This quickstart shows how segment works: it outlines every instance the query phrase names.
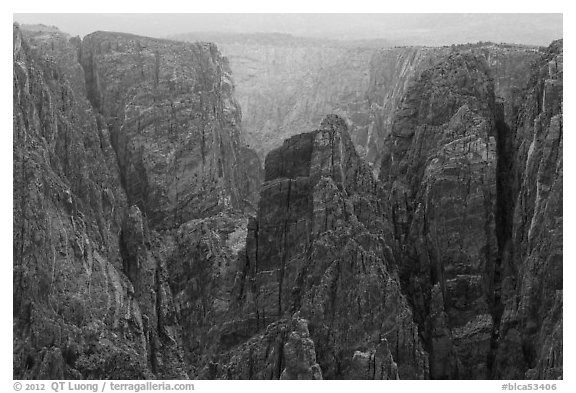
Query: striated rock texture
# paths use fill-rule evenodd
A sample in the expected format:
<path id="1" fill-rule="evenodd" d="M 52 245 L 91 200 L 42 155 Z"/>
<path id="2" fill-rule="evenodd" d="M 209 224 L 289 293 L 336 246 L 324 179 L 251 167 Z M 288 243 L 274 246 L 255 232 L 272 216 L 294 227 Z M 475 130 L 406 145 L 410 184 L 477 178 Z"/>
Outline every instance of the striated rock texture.
<path id="1" fill-rule="evenodd" d="M 218 362 L 210 361 L 198 377 L 205 379 L 308 379 L 319 380 L 323 379 L 321 369 L 317 362 L 315 346 L 308 329 L 308 322 L 297 315 L 290 319 L 285 319 L 272 323 L 266 327 L 265 331 L 256 335 L 232 350 L 224 353 L 217 358 Z"/>
<path id="2" fill-rule="evenodd" d="M 153 376 L 147 366 L 146 331 L 141 310 L 135 296 L 133 285 L 124 273 L 119 247 L 119 235 L 126 206 L 126 198 L 121 188 L 114 152 L 99 128 L 96 116 L 85 96 L 82 68 L 76 60 L 76 51 L 64 34 L 57 32 L 30 33 L 26 38 L 18 27 L 13 28 L 13 133 L 14 183 L 13 188 L 14 338 L 14 378 L 66 379 L 87 378 L 149 378 Z"/>
<path id="3" fill-rule="evenodd" d="M 554 378 L 562 376 L 562 157 L 562 44 L 556 42 L 543 54 L 529 54 L 538 58 L 527 89 L 518 94 L 520 77 L 508 69 L 508 63 L 494 59 L 486 49 L 453 51 L 422 71 L 419 77 L 409 86 L 394 115 L 390 132 L 384 144 L 380 175 L 392 215 L 395 236 L 400 245 L 399 268 L 402 288 L 410 300 L 416 321 L 421 329 L 424 345 L 430 356 L 430 377 L 443 379 L 528 378 Z M 513 76 L 499 81 L 492 78 L 496 66 Z M 500 91 L 499 100 L 495 95 L 495 85 Z"/>
<path id="4" fill-rule="evenodd" d="M 563 354 L 562 326 L 563 322 L 563 212 L 562 208 L 563 160 L 562 154 L 563 138 L 563 41 L 554 41 L 542 54 L 533 68 L 517 120 L 504 140 L 505 166 L 502 171 L 510 180 L 503 185 L 506 198 L 502 202 L 508 214 L 503 233 L 503 254 L 499 273 L 501 284 L 496 293 L 501 315 L 497 338 L 498 347 L 496 353 L 494 377 L 512 378 L 553 379 L 562 378 Z"/>
<path id="5" fill-rule="evenodd" d="M 327 113 L 335 113 L 347 119 L 350 134 L 365 133 L 369 123 L 366 93 L 369 83 L 369 70 L 370 58 L 377 48 L 388 44 L 380 40 L 352 42 L 297 37 L 286 34 L 247 34 L 243 35 L 217 34 L 185 34 L 174 38 L 186 41 L 194 41 L 207 38 L 217 43 L 222 52 L 229 58 L 237 88 L 236 93 L 244 115 L 242 121 L 246 131 L 246 140 L 263 158 L 270 151 L 282 145 L 285 139 L 304 130 L 310 130 L 317 126 Z"/>
<path id="6" fill-rule="evenodd" d="M 358 133 L 353 140 L 357 146 L 362 146 L 367 161 L 374 164 L 375 170 L 379 170 L 381 155 L 386 138 L 389 134 L 395 111 L 406 93 L 408 88 L 424 69 L 433 65 L 440 53 L 446 51 L 439 48 L 425 48 L 412 47 L 408 48 L 397 48 L 383 49 L 374 53 L 370 60 L 370 80 L 367 95 L 369 104 L 370 124 L 364 133 Z"/>
<path id="7" fill-rule="evenodd" d="M 122 180 L 130 204 L 136 204 L 145 214 L 153 228 L 165 229 L 174 228 L 190 219 L 210 216 L 230 207 L 240 209 L 255 203 L 259 181 L 259 162 L 254 152 L 245 146 L 240 133 L 240 109 L 233 96 L 234 89 L 227 60 L 221 56 L 215 45 L 206 43 L 190 44 L 117 33 L 96 32 L 85 37 L 79 50 L 80 61 L 85 70 L 88 93 L 91 102 L 102 115 L 117 155 Z"/>
<path id="8" fill-rule="evenodd" d="M 222 51 L 230 58 L 230 64 L 236 79 L 238 99 L 243 109 L 243 123 L 247 131 L 246 140 L 263 157 L 286 138 L 304 129 L 310 129 L 320 121 L 326 113 L 336 113 L 346 119 L 351 137 L 359 153 L 378 174 L 386 138 L 390 133 L 395 112 L 410 85 L 416 81 L 421 73 L 452 52 L 467 51 L 486 58 L 495 86 L 495 95 L 505 103 L 507 121 L 511 124 L 515 121 L 522 90 L 530 74 L 530 64 L 538 57 L 537 48 L 528 46 L 486 43 L 433 47 L 403 47 L 385 48 L 391 44 L 380 40 L 342 41 L 317 40 L 280 34 L 229 35 L 225 34 L 188 34 L 174 37 L 186 41 L 208 38 L 217 42 Z"/>
<path id="9" fill-rule="evenodd" d="M 83 43 L 56 30 L 14 26 L 14 224 L 14 377 L 52 379 L 116 379 L 187 378 L 195 373 L 196 361 L 202 361 L 204 338 L 226 306 L 235 273 L 229 263 L 236 258 L 245 237 L 247 220 L 241 210 L 253 204 L 260 175 L 258 157 L 241 143 L 239 117 L 225 63 L 214 46 L 178 44 L 173 48 L 169 41 L 150 40 L 157 61 L 165 51 L 172 54 L 168 69 L 179 84 L 168 87 L 162 67 L 156 62 L 158 73 L 149 74 L 146 52 L 131 53 L 133 49 L 150 41 L 145 38 L 104 33 L 87 37 Z M 173 101 L 183 102 L 173 116 L 165 114 L 165 104 Z M 198 129 L 206 130 L 205 145 L 198 141 Z M 120 105 L 130 92 L 129 111 Z M 137 121 L 150 122 L 147 126 L 132 127 Z M 110 42 L 116 43 L 112 54 L 107 52 Z M 197 106 L 199 100 L 208 106 Z M 129 71 L 146 70 L 141 74 Z"/>
<path id="10" fill-rule="evenodd" d="M 219 341 L 218 327 L 227 320 L 233 296 L 232 292 L 237 271 L 237 260 L 244 247 L 246 237 L 248 220 L 244 214 L 222 212 L 217 215 L 208 218 L 192 220 L 182 225 L 178 229 L 156 233 L 151 246 L 154 254 L 168 267 L 166 281 L 171 290 L 177 324 L 181 329 L 181 346 L 190 377 L 196 377 L 210 360 Z"/>
<path id="11" fill-rule="evenodd" d="M 394 119 L 381 166 L 380 177 L 388 194 L 387 199 L 391 207 L 395 235 L 401 245 L 399 268 L 403 288 L 411 299 L 417 321 L 424 328 L 423 337 L 430 353 L 431 377 L 443 379 L 450 378 L 483 379 L 489 376 L 488 361 L 493 323 L 490 307 L 490 281 L 497 257 L 497 243 L 495 229 L 496 189 L 496 137 L 494 92 L 486 62 L 470 53 L 458 52 L 422 72 L 416 83 L 409 88 Z"/>
<path id="12" fill-rule="evenodd" d="M 354 141 L 364 154 L 365 159 L 372 164 L 376 173 L 379 171 L 386 139 L 391 132 L 395 114 L 410 86 L 416 82 L 423 71 L 442 61 L 449 53 L 468 52 L 485 58 L 489 69 L 489 74 L 494 81 L 494 89 L 498 100 L 504 103 L 507 122 L 511 124 L 515 121 L 522 89 L 528 81 L 531 63 L 539 57 L 536 48 L 525 46 L 485 43 L 480 42 L 476 44 L 456 45 L 449 47 L 406 47 L 383 49 L 374 53 L 370 61 L 370 83 L 366 93 L 369 106 L 369 124 L 365 131 L 355 134 Z"/>
<path id="13" fill-rule="evenodd" d="M 274 36 L 269 59 L 281 71 L 265 80 L 281 84 L 285 63 L 303 71 L 305 54 L 313 54 L 311 71 L 301 78 L 306 105 L 285 108 L 300 120 L 287 123 L 286 136 L 298 131 L 320 111 L 336 109 L 345 116 L 327 115 L 315 131 L 294 135 L 268 153 L 262 174 L 257 154 L 245 146 L 228 63 L 213 44 L 193 44 L 99 31 L 79 40 L 45 26 L 13 27 L 13 268 L 13 373 L 15 379 L 426 379 L 555 379 L 563 377 L 562 216 L 562 172 L 563 52 L 561 40 L 544 49 L 482 43 L 440 48 L 393 48 L 373 55 L 368 88 L 364 68 L 367 52 L 290 40 Z M 337 76 L 350 75 L 339 85 Z M 265 140 L 261 152 L 271 149 Z"/>
<path id="14" fill-rule="evenodd" d="M 229 293 L 234 280 L 235 268 L 232 264 L 239 250 L 238 239 L 244 239 L 247 221 L 242 215 L 243 210 L 254 208 L 261 179 L 260 162 L 255 152 L 246 147 L 242 141 L 240 121 L 240 109 L 233 96 L 233 86 L 227 61 L 213 44 L 201 43 L 191 44 L 122 34 L 97 32 L 84 38 L 80 52 L 81 61 L 85 70 L 89 97 L 107 123 L 117 154 L 120 171 L 129 202 L 139 207 L 152 230 L 143 250 L 155 258 L 141 284 L 143 293 L 155 285 L 159 287 L 152 296 L 159 297 L 173 308 L 164 318 L 174 326 L 169 336 L 182 350 L 188 373 L 193 376 L 204 361 L 212 342 L 210 330 L 219 323 L 222 313 L 227 310 Z M 154 301 L 142 300 L 153 308 Z M 142 265 L 136 262 L 137 270 L 142 270 Z"/>
<path id="15" fill-rule="evenodd" d="M 230 319 L 221 329 L 221 348 L 226 351 L 224 356 L 214 360 L 206 374 L 212 377 L 225 378 L 239 367 L 248 367 L 242 371 L 244 377 L 263 378 L 284 378 L 319 377 L 315 365 L 317 361 L 324 379 L 359 378 L 395 379 L 399 378 L 426 378 L 428 374 L 428 358 L 422 347 L 409 304 L 401 292 L 394 259 L 392 229 L 385 218 L 385 210 L 380 199 L 380 189 L 369 168 L 357 155 L 342 118 L 330 114 L 316 131 L 291 137 L 279 148 L 269 153 L 266 160 L 265 181 L 262 187 L 257 217 L 249 223 L 245 255 L 239 267 L 234 292 L 236 298 Z M 295 351 L 300 360 L 300 369 L 292 364 Z M 309 334 L 302 326 L 302 319 L 307 321 Z"/>

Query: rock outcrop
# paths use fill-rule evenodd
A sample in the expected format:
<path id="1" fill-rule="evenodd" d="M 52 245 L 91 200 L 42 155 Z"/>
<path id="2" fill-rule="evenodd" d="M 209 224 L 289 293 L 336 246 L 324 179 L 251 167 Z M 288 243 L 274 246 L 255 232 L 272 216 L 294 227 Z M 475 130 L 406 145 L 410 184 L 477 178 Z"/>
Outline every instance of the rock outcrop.
<path id="1" fill-rule="evenodd" d="M 221 329 L 221 345 L 228 355 L 213 364 L 211 375 L 223 378 L 236 362 L 253 365 L 249 375 L 257 377 L 295 377 L 316 375 L 311 348 L 302 362 L 306 367 L 299 372 L 292 370 L 290 355 L 297 347 L 314 348 L 315 358 L 321 369 L 323 378 L 426 378 L 428 374 L 428 358 L 421 346 L 418 332 L 407 299 L 402 295 L 393 254 L 394 238 L 380 198 L 380 188 L 370 169 L 359 157 L 348 134 L 344 119 L 330 114 L 317 131 L 293 136 L 266 157 L 265 181 L 261 189 L 258 216 L 249 223 L 245 255 L 239 266 L 231 318 Z M 260 353 L 272 353 L 251 344 L 255 335 L 260 335 L 256 342 L 264 341 L 277 350 L 271 359 L 262 359 Z M 294 318 L 308 321 L 309 335 L 313 343 L 307 344 L 308 336 L 302 328 L 287 328 Z M 262 368 L 274 370 L 262 374 Z M 294 329 L 302 331 L 295 335 Z"/>
<path id="2" fill-rule="evenodd" d="M 380 173 L 393 214 L 394 233 L 402 248 L 399 265 L 403 287 L 412 300 L 416 319 L 425 330 L 424 335 L 431 358 L 431 377 L 436 378 L 487 378 L 489 374 L 488 363 L 493 322 L 490 312 L 490 278 L 497 259 L 497 244 L 495 228 L 496 190 L 496 153 L 495 98 L 487 64 L 480 58 L 468 53 L 453 53 L 425 71 L 408 90 L 395 117 L 386 145 Z"/>
<path id="3" fill-rule="evenodd" d="M 486 43 L 463 45 L 447 47 L 410 47 L 382 49 L 373 54 L 370 63 L 370 83 L 366 95 L 370 105 L 369 112 L 370 122 L 364 133 L 355 134 L 354 141 L 365 153 L 365 159 L 372 164 L 376 173 L 379 171 L 386 139 L 390 135 L 397 110 L 411 85 L 416 83 L 422 72 L 440 62 L 450 53 L 465 52 L 485 58 L 490 77 L 494 80 L 494 89 L 497 99 L 504 103 L 507 122 L 511 124 L 515 121 L 522 90 L 528 81 L 531 65 L 538 57 L 537 49 L 533 47 Z"/>
<path id="4" fill-rule="evenodd" d="M 403 291 L 409 296 L 416 320 L 423 332 L 423 340 L 430 357 L 431 378 L 553 378 L 561 376 L 562 362 L 562 212 L 561 208 L 562 162 L 562 45 L 557 43 L 542 54 L 530 52 L 530 57 L 540 56 L 526 91 L 519 88 L 522 78 L 503 59 L 495 60 L 487 49 L 453 51 L 423 70 L 409 87 L 393 117 L 390 132 L 384 144 L 380 176 L 391 208 L 395 235 L 400 245 L 399 270 Z M 535 233 L 535 222 L 539 222 L 539 232 Z M 501 79 L 491 79 L 495 72 Z"/>
<path id="5" fill-rule="evenodd" d="M 257 154 L 245 145 L 229 65 L 214 44 L 193 44 L 99 31 L 79 40 L 51 28 L 13 26 L 13 229 L 14 379 L 489 379 L 555 379 L 563 377 L 562 195 L 563 63 L 562 40 L 544 49 L 487 44 L 432 48 L 397 48 L 379 51 L 368 65 L 367 52 L 330 46 L 291 41 L 290 51 L 315 54 L 311 74 L 303 74 L 305 100 L 286 101 L 287 121 L 284 144 L 268 152 L 263 174 Z M 335 109 L 342 115 L 327 115 L 315 131 L 294 135 L 322 111 Z M 278 99 L 263 105 L 252 95 L 262 112 L 280 106 Z M 284 47 L 266 57 L 273 64 L 287 53 Z M 301 71 L 305 62 L 297 56 L 286 62 Z M 339 86 L 336 80 L 344 69 L 351 72 Z M 285 70 L 264 80 L 280 82 Z M 263 140 L 260 154 L 274 145 Z"/>
<path id="6" fill-rule="evenodd" d="M 79 50 L 80 61 L 84 67 L 89 98 L 94 106 L 101 114 L 117 154 L 122 179 L 130 205 L 135 204 L 145 213 L 153 228 L 165 229 L 174 228 L 191 219 L 211 216 L 230 207 L 240 209 L 255 203 L 259 182 L 259 162 L 253 151 L 245 146 L 240 133 L 240 109 L 233 96 L 233 86 L 227 61 L 213 44 L 201 43 L 190 44 L 117 33 L 96 32 L 85 37 Z"/>
<path id="7" fill-rule="evenodd" d="M 82 68 L 76 60 L 76 51 L 64 34 L 57 32 L 24 33 L 15 25 L 13 35 L 14 189 L 13 193 L 14 265 L 14 378 L 68 379 L 85 378 L 151 378 L 152 374 L 147 366 L 146 335 L 142 312 L 135 297 L 133 285 L 124 273 L 119 247 L 119 234 L 127 205 L 126 198 L 121 186 L 114 152 L 98 126 L 97 117 L 86 98 Z"/>
<path id="8" fill-rule="evenodd" d="M 260 178 L 260 164 L 255 153 L 243 146 L 237 106 L 226 63 L 212 44 L 192 45 L 112 33 L 96 33 L 81 41 L 54 30 L 14 27 L 14 378 L 72 379 L 81 378 L 118 379 L 189 378 L 204 353 L 195 346 L 203 339 L 226 304 L 227 288 L 232 286 L 235 271 L 227 273 L 241 246 L 238 239 L 245 237 L 247 220 L 243 212 L 253 207 Z"/>
<path id="9" fill-rule="evenodd" d="M 506 198 L 502 202 L 508 213 L 502 244 L 503 251 L 499 274 L 501 285 L 497 290 L 500 323 L 497 333 L 497 347 L 495 363 L 495 377 L 508 378 L 556 379 L 562 378 L 563 354 L 562 326 L 563 322 L 563 163 L 562 149 L 563 143 L 563 44 L 561 39 L 542 52 L 539 61 L 534 65 L 517 120 L 503 142 L 507 165 L 502 172 L 509 178 L 504 185 Z"/>
<path id="10" fill-rule="evenodd" d="M 409 48 L 396 48 L 382 49 L 374 53 L 370 60 L 370 79 L 369 86 L 366 92 L 369 104 L 370 123 L 363 133 L 357 133 L 354 138 L 355 145 L 361 146 L 366 160 L 374 165 L 374 170 L 378 172 L 382 158 L 382 152 L 386 138 L 389 134 L 395 111 L 406 93 L 408 88 L 418 77 L 423 70 L 433 65 L 440 53 L 447 51 L 439 48 L 425 48 L 411 47 Z"/>
<path id="11" fill-rule="evenodd" d="M 285 319 L 272 323 L 266 327 L 265 331 L 257 334 L 231 351 L 226 352 L 218 357 L 218 362 L 210 361 L 198 377 L 205 379 L 308 379 L 319 380 L 323 379 L 321 369 L 317 362 L 315 346 L 308 329 L 308 322 L 297 315 L 290 319 Z"/>

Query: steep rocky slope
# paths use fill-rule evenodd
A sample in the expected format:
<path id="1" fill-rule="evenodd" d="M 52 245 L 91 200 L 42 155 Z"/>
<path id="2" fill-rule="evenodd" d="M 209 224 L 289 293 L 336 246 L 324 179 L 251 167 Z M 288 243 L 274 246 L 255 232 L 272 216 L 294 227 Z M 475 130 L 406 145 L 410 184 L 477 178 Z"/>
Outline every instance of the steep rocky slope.
<path id="1" fill-rule="evenodd" d="M 428 377 L 428 358 L 422 347 L 409 305 L 401 292 L 392 249 L 394 242 L 385 209 L 380 200 L 380 188 L 367 165 L 359 158 L 348 134 L 344 119 L 330 114 L 316 131 L 291 137 L 279 148 L 269 153 L 266 160 L 265 181 L 261 189 L 258 215 L 249 223 L 245 255 L 241 261 L 234 291 L 236 297 L 232 309 L 232 319 L 225 324 L 221 333 L 221 348 L 233 347 L 214 361 L 202 377 L 215 378 L 366 378 L 370 379 L 423 378 Z"/>
<path id="2" fill-rule="evenodd" d="M 377 52 L 369 61 L 363 49 L 358 52 L 371 71 L 365 75 L 358 58 L 331 47 L 298 43 L 270 54 L 271 64 L 293 64 L 296 70 L 304 69 L 303 57 L 279 62 L 288 52 L 335 56 L 314 64 L 310 86 L 303 88 L 313 111 L 333 110 L 343 115 L 326 115 L 315 131 L 294 135 L 318 116 L 286 101 L 286 110 L 298 117 L 285 129 L 290 138 L 268 153 L 263 174 L 256 153 L 245 146 L 228 63 L 213 44 L 193 44 L 114 33 L 95 32 L 81 40 L 52 29 L 15 26 L 13 35 L 14 377 L 56 379 L 99 378 L 321 379 L 562 378 L 562 115 L 563 53 L 561 40 L 544 49 L 486 44 L 439 48 L 395 48 Z M 341 71 L 354 69 L 348 81 L 338 82 Z M 273 86 L 284 71 L 275 76 L 264 73 Z"/>
<path id="3" fill-rule="evenodd" d="M 432 378 L 489 378 L 493 376 L 516 378 L 561 376 L 561 281 L 562 263 L 561 234 L 561 139 L 561 44 L 556 44 L 539 59 L 527 91 L 518 93 L 515 79 L 493 80 L 494 68 L 507 69 L 508 65 L 498 61 L 484 51 L 464 50 L 445 55 L 431 67 L 425 69 L 408 88 L 393 116 L 390 133 L 385 140 L 380 175 L 391 208 L 395 235 L 400 245 L 399 270 L 403 289 L 411 301 L 416 321 L 422 329 L 424 345 L 430 356 L 430 374 Z M 547 222 L 535 240 L 528 241 L 529 226 L 525 220 Z M 501 89 L 501 98 L 496 100 L 495 87 Z M 542 248 L 548 250 L 546 256 L 540 254 Z M 540 183 L 529 179 L 540 178 Z"/>
<path id="4" fill-rule="evenodd" d="M 467 53 L 454 53 L 425 71 L 408 90 L 394 119 L 381 166 L 380 178 L 388 192 L 388 200 L 392 208 L 395 233 L 403 248 L 400 266 L 405 291 L 410 294 L 417 320 L 425 329 L 424 335 L 431 357 L 431 374 L 433 378 L 488 378 L 487 362 L 493 322 L 489 307 L 488 272 L 493 270 L 497 255 L 494 212 L 496 207 L 496 154 L 495 97 L 487 66 L 480 58 Z"/>
<path id="5" fill-rule="evenodd" d="M 218 322 L 219 315 L 227 308 L 227 298 L 235 273 L 231 261 L 235 259 L 237 237 L 246 230 L 247 221 L 241 211 L 255 208 L 261 176 L 260 162 L 254 151 L 246 147 L 242 138 L 240 124 L 240 109 L 233 95 L 234 89 L 226 59 L 221 56 L 215 45 L 206 43 L 189 44 L 122 34 L 97 32 L 84 38 L 80 52 L 81 60 L 87 75 L 88 96 L 106 120 L 117 155 L 121 174 L 129 202 L 138 206 L 152 230 L 150 240 L 138 241 L 136 250 L 127 244 L 125 258 L 135 271 L 134 281 L 139 282 L 143 297 L 157 281 L 165 282 L 166 286 L 157 290 L 159 297 L 164 291 L 173 293 L 173 314 L 167 317 L 181 330 L 182 338 L 179 342 L 191 374 L 203 359 L 205 348 L 210 346 L 209 330 Z M 151 261 L 142 273 L 141 253 L 153 255 L 159 268 Z M 130 241 L 130 227 L 127 237 Z"/>
<path id="6" fill-rule="evenodd" d="M 227 63 L 213 44 L 189 44 L 116 33 L 96 32 L 85 37 L 79 52 L 80 61 L 85 69 L 89 99 L 104 117 L 117 155 L 123 183 L 126 189 L 130 204 L 136 204 L 147 216 L 153 226 L 160 228 L 172 228 L 193 218 L 212 215 L 229 207 L 240 208 L 255 202 L 253 196 L 257 194 L 259 165 L 251 150 L 246 148 L 240 136 L 240 110 L 233 96 L 233 85 Z"/>
<path id="7" fill-rule="evenodd" d="M 505 197 L 502 203 L 507 215 L 502 237 L 502 259 L 499 273 L 501 286 L 496 293 L 501 320 L 498 332 L 498 349 L 495 362 L 496 377 L 549 379 L 562 377 L 563 354 L 562 325 L 563 321 L 563 190 L 563 41 L 555 41 L 542 55 L 533 68 L 530 81 L 516 123 L 504 141 L 506 159 L 503 174 L 510 179 L 502 185 Z"/>
<path id="8" fill-rule="evenodd" d="M 433 65 L 437 58 L 448 50 L 437 48 L 415 48 L 395 48 L 379 50 L 370 58 L 370 80 L 367 95 L 369 103 L 369 110 L 371 117 L 370 126 L 366 128 L 364 133 L 358 133 L 355 138 L 356 145 L 360 147 L 359 150 L 364 152 L 366 160 L 375 166 L 376 172 L 379 169 L 384 142 L 389 134 L 395 111 L 406 93 L 408 88 L 418 77 L 423 70 Z"/>
<path id="9" fill-rule="evenodd" d="M 479 45 L 429 50 L 415 49 L 407 58 L 402 48 L 393 62 L 403 67 L 382 67 L 393 74 L 388 77 L 392 115 L 382 146 L 380 182 L 373 181 L 370 168 L 360 160 L 342 118 L 328 116 L 317 131 L 292 137 L 268 155 L 257 217 L 249 225 L 245 257 L 240 260 L 230 313 L 220 332 L 215 355 L 199 376 L 205 378 L 398 378 L 471 379 L 502 378 L 562 378 L 562 155 L 562 43 L 555 43 L 546 51 Z"/>
<path id="10" fill-rule="evenodd" d="M 261 167 L 256 154 L 242 144 L 238 110 L 226 64 L 213 45 L 191 45 L 111 33 L 96 33 L 81 41 L 54 30 L 14 27 L 14 378 L 187 378 L 192 371 L 191 350 L 198 343 L 189 336 L 202 334 L 213 325 L 212 316 L 226 297 L 227 263 L 235 258 L 247 224 L 243 211 L 256 201 Z"/>
<path id="11" fill-rule="evenodd" d="M 199 376 L 205 378 L 429 378 L 437 379 L 540 378 L 562 378 L 562 45 L 556 42 L 544 52 L 514 47 L 478 45 L 426 50 L 415 48 L 409 57 L 403 48 L 391 62 L 403 67 L 387 66 L 390 95 L 384 97 L 393 109 L 382 145 L 380 182 L 372 180 L 371 169 L 360 160 L 342 118 L 328 116 L 316 132 L 294 136 L 268 154 L 257 217 L 249 225 L 245 258 L 241 259 L 231 304 L 232 313 L 222 327 L 215 355 Z"/>
<path id="12" fill-rule="evenodd" d="M 377 172 L 381 163 L 385 140 L 390 133 L 395 114 L 410 86 L 416 82 L 423 71 L 441 61 L 450 53 L 468 52 L 485 58 L 489 69 L 488 73 L 494 81 L 494 88 L 497 98 L 504 103 L 507 123 L 514 123 L 517 112 L 517 101 L 521 96 L 521 92 L 528 81 L 531 65 L 538 57 L 537 49 L 531 47 L 486 43 L 434 48 L 426 47 L 413 47 L 382 49 L 373 55 L 370 62 L 370 83 L 366 94 L 370 107 L 369 112 L 370 122 L 364 133 L 356 133 L 354 141 Z"/>
<path id="13" fill-rule="evenodd" d="M 127 200 L 121 186 L 114 152 L 98 126 L 97 117 L 86 98 L 81 65 L 76 60 L 76 51 L 63 33 L 39 34 L 24 38 L 19 28 L 15 27 L 13 52 L 14 174 L 14 294 L 14 378 L 102 378 L 107 375 L 116 378 L 144 378 L 152 376 L 147 367 L 146 334 L 141 309 L 135 300 L 133 286 L 123 272 L 119 235 Z"/>

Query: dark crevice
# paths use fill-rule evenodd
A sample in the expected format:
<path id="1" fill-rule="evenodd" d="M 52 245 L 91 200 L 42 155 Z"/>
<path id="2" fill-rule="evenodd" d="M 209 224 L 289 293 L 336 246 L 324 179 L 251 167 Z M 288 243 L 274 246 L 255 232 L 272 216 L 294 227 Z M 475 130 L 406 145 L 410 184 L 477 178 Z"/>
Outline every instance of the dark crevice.
<path id="1" fill-rule="evenodd" d="M 96 63 L 92 50 L 88 54 L 84 52 L 82 42 L 76 42 L 78 63 L 82 66 L 85 82 L 86 96 L 92 107 L 95 112 L 99 132 L 105 127 L 109 129 L 109 141 L 115 153 L 115 157 L 119 170 L 120 184 L 126 195 L 129 195 L 126 191 L 126 177 L 122 157 L 125 156 L 125 151 L 121 153 L 121 142 L 119 133 L 114 124 L 109 123 L 106 118 L 104 107 L 102 91 Z M 126 150 L 125 144 L 123 149 Z"/>
<path id="2" fill-rule="evenodd" d="M 288 222 L 289 218 L 286 218 L 283 223 L 282 246 L 282 253 L 280 270 L 278 291 L 278 316 L 280 317 L 283 311 L 282 308 L 282 296 L 284 276 L 286 267 L 287 251 L 287 244 Z M 288 183 L 287 200 L 286 205 L 286 211 L 290 213 L 290 208 L 291 188 L 292 180 L 289 180 Z"/>
<path id="3" fill-rule="evenodd" d="M 489 280 L 488 295 L 491 302 L 491 312 L 493 320 L 493 326 L 490 355 L 488 361 L 488 370 L 490 374 L 494 373 L 495 358 L 498 345 L 499 327 L 504 307 L 501 300 L 502 283 L 507 273 L 506 268 L 511 262 L 510 246 L 512 237 L 513 217 L 516 193 L 513 180 L 514 158 L 514 130 L 505 122 L 504 102 L 498 102 L 496 106 L 495 120 L 496 132 L 496 147 L 497 151 L 496 162 L 496 201 L 495 224 L 497 243 L 497 255 L 495 264 L 487 273 Z"/>

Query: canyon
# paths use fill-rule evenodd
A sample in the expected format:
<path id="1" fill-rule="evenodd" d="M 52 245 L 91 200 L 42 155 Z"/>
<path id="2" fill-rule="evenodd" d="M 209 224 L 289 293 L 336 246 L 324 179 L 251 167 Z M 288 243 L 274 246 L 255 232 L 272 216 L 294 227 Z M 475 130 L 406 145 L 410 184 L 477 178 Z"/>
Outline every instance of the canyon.
<path id="1" fill-rule="evenodd" d="M 15 379 L 563 379 L 562 172 L 563 40 L 544 48 L 488 43 L 432 47 L 391 47 L 383 41 L 336 42 L 283 35 L 212 36 L 209 44 L 190 34 L 169 40 L 98 31 L 79 39 L 50 27 L 13 25 L 13 269 L 13 373 Z"/>
<path id="2" fill-rule="evenodd" d="M 394 112 L 406 93 L 408 86 L 416 80 L 422 71 L 454 51 L 470 51 L 487 59 L 495 86 L 495 94 L 509 106 L 527 82 L 530 72 L 529 66 L 538 56 L 537 46 L 496 44 L 490 42 L 439 47 L 414 46 L 401 48 L 383 40 L 342 41 L 306 38 L 283 34 L 257 34 L 191 33 L 172 36 L 176 39 L 191 42 L 203 40 L 214 42 L 228 58 L 236 84 L 236 95 L 241 106 L 246 140 L 258 153 L 262 161 L 270 150 L 280 146 L 286 138 L 317 126 L 327 113 L 335 113 L 346 119 L 350 134 L 361 157 L 370 164 L 377 175 L 379 170 L 386 137 L 390 134 Z M 515 116 L 510 106 L 505 113 L 509 116 Z"/>
<path id="3" fill-rule="evenodd" d="M 236 92 L 243 114 L 243 125 L 248 143 L 255 148 L 262 159 L 273 149 L 281 146 L 284 139 L 317 126 L 327 113 L 334 113 L 344 116 L 350 125 L 359 130 L 350 134 L 362 133 L 369 123 L 369 106 L 365 94 L 370 84 L 370 59 L 378 47 L 390 44 L 379 40 L 373 41 L 345 42 L 297 37 L 286 34 L 249 34 L 243 35 L 221 34 L 183 34 L 172 38 L 189 42 L 204 40 L 215 42 L 229 60 L 237 87 Z"/>

